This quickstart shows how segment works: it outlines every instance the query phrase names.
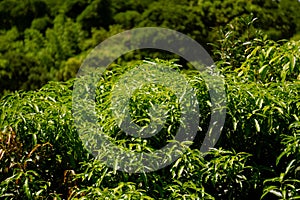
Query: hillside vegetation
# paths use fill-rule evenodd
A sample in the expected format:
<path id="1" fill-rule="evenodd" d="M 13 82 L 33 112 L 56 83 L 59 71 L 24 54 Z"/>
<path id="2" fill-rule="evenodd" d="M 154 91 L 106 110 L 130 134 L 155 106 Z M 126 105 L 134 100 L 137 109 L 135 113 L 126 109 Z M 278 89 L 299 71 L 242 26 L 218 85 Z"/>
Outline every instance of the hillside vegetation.
<path id="1" fill-rule="evenodd" d="M 56 1 L 29 0 L 25 1 L 3 0 L 0 4 L 0 91 L 2 95 L 0 105 L 0 199 L 300 199 L 300 44 L 299 35 L 300 31 L 299 2 L 290 0 L 283 1 L 237 0 L 162 1 L 84 0 Z M 212 105 L 207 83 L 201 74 L 182 58 L 159 51 L 136 51 L 127 54 L 116 60 L 102 75 L 96 86 L 96 109 L 97 123 L 108 139 L 119 147 L 133 152 L 154 151 L 171 142 L 180 124 L 180 106 L 174 91 L 157 84 L 146 85 L 135 91 L 130 99 L 129 111 L 134 123 L 145 127 L 152 118 L 148 112 L 158 104 L 167 110 L 166 122 L 158 135 L 149 138 L 129 137 L 120 128 L 110 109 L 112 105 L 112 90 L 123 74 L 145 63 L 160 64 L 168 67 L 183 75 L 195 92 L 200 112 L 198 133 L 194 141 L 189 147 L 181 143 L 185 150 L 180 158 L 164 168 L 149 173 L 129 173 L 119 170 L 122 159 L 111 167 L 93 156 L 83 143 L 77 130 L 72 99 L 74 83 L 85 85 L 85 81 L 75 77 L 80 66 L 90 51 L 103 40 L 124 30 L 146 26 L 167 27 L 187 34 L 205 47 L 213 58 L 225 81 L 226 101 L 226 118 L 222 133 L 216 145 L 205 156 L 200 150 L 203 138 L 208 129 Z M 103 145 L 100 158 L 112 156 Z M 90 124 L 81 124 L 87 128 Z"/>

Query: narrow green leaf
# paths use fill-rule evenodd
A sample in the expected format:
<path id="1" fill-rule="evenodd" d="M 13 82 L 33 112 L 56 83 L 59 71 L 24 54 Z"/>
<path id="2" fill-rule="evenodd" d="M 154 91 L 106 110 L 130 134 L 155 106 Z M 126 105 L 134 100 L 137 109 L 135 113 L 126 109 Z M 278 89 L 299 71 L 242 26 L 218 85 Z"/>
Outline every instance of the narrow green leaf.
<path id="1" fill-rule="evenodd" d="M 277 196 L 278 197 L 282 197 L 282 193 L 275 190 L 270 190 L 270 194 L 271 193 Z"/>
<path id="2" fill-rule="evenodd" d="M 255 124 L 255 125 L 257 132 L 260 132 L 260 126 L 257 120 L 255 119 L 254 118 Z"/>
<path id="3" fill-rule="evenodd" d="M 178 173 L 178 178 L 180 178 L 182 173 L 184 169 L 184 165 L 180 166 Z"/>

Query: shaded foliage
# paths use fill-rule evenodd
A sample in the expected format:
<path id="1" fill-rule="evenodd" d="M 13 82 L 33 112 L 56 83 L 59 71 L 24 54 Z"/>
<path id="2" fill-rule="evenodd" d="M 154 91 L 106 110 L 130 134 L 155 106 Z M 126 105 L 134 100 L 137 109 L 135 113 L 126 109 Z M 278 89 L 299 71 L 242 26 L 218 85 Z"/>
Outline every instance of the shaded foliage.
<path id="1" fill-rule="evenodd" d="M 24 1 L 4 0 L 0 2 L 0 91 L 2 95 L 0 103 L 0 197 L 4 199 L 45 199 L 49 198 L 62 199 L 251 199 L 300 199 L 300 160 L 299 137 L 300 43 L 296 40 L 300 31 L 299 21 L 299 0 L 278 1 L 244 0 L 233 0 L 217 1 L 213 0 L 181 1 L 147 0 L 143 1 L 123 0 L 69 0 L 65 1 L 49 0 L 28 0 Z M 72 95 L 75 76 L 85 57 L 94 47 L 107 38 L 124 30 L 142 26 L 167 27 L 187 34 L 207 48 L 216 62 L 216 66 L 225 78 L 227 118 L 220 138 L 216 146 L 205 155 L 199 151 L 211 114 L 211 104 L 208 91 L 208 87 L 200 73 L 187 66 L 181 60 L 179 65 L 176 60 L 161 60 L 157 58 L 169 58 L 162 52 L 137 52 L 130 53 L 117 60 L 103 75 L 97 86 L 95 102 L 97 102 L 96 113 L 103 132 L 119 147 L 132 151 L 143 151 L 150 152 L 158 149 L 172 140 L 180 123 L 180 106 L 174 92 L 156 84 L 145 85 L 134 92 L 129 104 L 131 117 L 134 123 L 146 127 L 152 119 L 149 110 L 155 110 L 155 104 L 163 106 L 167 111 L 166 123 L 159 134 L 147 139 L 128 136 L 119 128 L 115 117 L 111 115 L 111 92 L 121 75 L 145 62 L 164 64 L 182 74 L 193 88 L 200 103 L 199 130 L 193 144 L 188 147 L 183 143 L 185 151 L 181 157 L 165 168 L 149 173 L 128 173 L 117 170 L 121 162 L 117 162 L 110 168 L 92 156 L 82 143 L 74 123 L 75 118 L 72 114 Z M 102 156 L 107 156 L 104 145 Z M 146 61 L 140 61 L 145 57 L 151 57 Z M 52 80 L 65 82 L 48 82 Z M 88 83 L 82 80 L 83 85 Z"/>

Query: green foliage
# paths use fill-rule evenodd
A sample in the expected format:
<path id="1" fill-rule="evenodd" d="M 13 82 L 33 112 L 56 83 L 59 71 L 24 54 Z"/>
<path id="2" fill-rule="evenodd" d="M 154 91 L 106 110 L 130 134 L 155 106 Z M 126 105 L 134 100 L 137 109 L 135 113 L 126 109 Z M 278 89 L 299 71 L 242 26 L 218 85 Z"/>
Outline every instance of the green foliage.
<path id="1" fill-rule="evenodd" d="M 30 27 L 32 21 L 36 18 L 38 18 L 43 17 L 49 13 L 48 7 L 45 1 L 37 0 L 32 0 L 24 1 L 20 4 L 19 1 L 11 0 L 5 0 L 0 2 L 0 7 L 1 19 L 0 23 L 1 25 L 1 29 L 9 29 L 15 26 L 21 31 L 24 31 L 25 29 Z"/>
<path id="2" fill-rule="evenodd" d="M 267 195 L 271 195 L 270 194 L 274 195 L 278 198 L 283 199 L 299 199 L 300 197 L 300 183 L 298 171 L 299 171 L 299 166 L 295 165 L 296 160 L 292 160 L 288 165 L 286 169 L 285 168 L 285 172 L 281 173 L 279 177 L 271 178 L 264 181 L 265 188 L 264 189 L 264 193 L 261 198 L 263 198 Z"/>
<path id="3" fill-rule="evenodd" d="M 73 0 L 69 1 L 65 1 L 65 2 L 62 7 L 63 7 L 64 12 L 66 16 L 71 18 L 74 19 L 82 13 L 88 5 L 89 3 L 89 1 L 85 0 Z"/>
<path id="4" fill-rule="evenodd" d="M 70 83 L 62 84 L 52 83 L 37 92 L 17 93 L 7 96 L 1 101 L 0 124 L 2 130 L 1 135 L 1 196 L 4 197 L 7 195 L 14 196 L 18 199 L 23 198 L 31 199 L 33 196 L 50 195 L 57 193 L 66 195 L 66 189 L 63 181 L 64 177 L 64 171 L 71 168 L 76 168 L 79 162 L 88 157 L 88 155 L 83 149 L 73 125 L 71 114 L 71 96 Z"/>
<path id="5" fill-rule="evenodd" d="M 274 1 L 270 0 L 264 1 L 258 0 L 254 0 L 253 3 L 258 5 L 259 7 L 256 12 L 254 12 L 259 19 L 258 27 L 262 28 L 268 35 L 272 39 L 276 40 L 289 38 L 294 35 L 299 27 L 299 12 L 297 11 L 300 7 L 300 2 L 295 0 Z"/>
<path id="6" fill-rule="evenodd" d="M 77 17 L 77 21 L 80 23 L 84 30 L 91 30 L 92 27 L 98 27 L 96 28 L 102 27 L 107 28 L 109 24 L 110 24 L 112 20 L 112 16 L 110 2 L 109 0 L 95 0 L 90 3 L 81 14 Z"/>
<path id="7" fill-rule="evenodd" d="M 4 199 L 185 199 L 287 199 L 300 199 L 300 134 L 299 129 L 300 53 L 298 37 L 300 28 L 299 23 L 299 1 L 226 0 L 222 1 L 202 0 L 197 1 L 161 0 L 152 1 L 114 0 L 74 0 L 61 1 L 53 0 L 29 0 L 25 1 L 3 0 L 0 4 L 0 93 L 4 94 L 0 102 L 0 197 Z M 170 165 L 154 172 L 134 174 L 118 171 L 120 162 L 116 162 L 113 168 L 109 168 L 102 162 L 94 158 L 84 147 L 75 127 L 72 112 L 72 88 L 77 71 L 88 52 L 105 39 L 126 29 L 144 26 L 167 27 L 187 34 L 206 47 L 207 43 L 211 43 L 210 50 L 218 67 L 225 78 L 227 118 L 220 138 L 215 148 L 204 155 L 199 151 L 204 135 L 208 128 L 211 104 L 207 85 L 199 72 L 178 64 L 176 60 L 165 61 L 158 59 L 164 57 L 163 53 L 147 53 L 134 52 L 119 59 L 103 75 L 97 85 L 96 96 L 98 122 L 106 136 L 121 148 L 138 152 L 144 151 L 150 152 L 160 148 L 173 139 L 180 123 L 180 106 L 174 92 L 158 84 L 141 85 L 131 96 L 129 106 L 130 115 L 134 123 L 146 128 L 151 120 L 156 120 L 149 111 L 155 111 L 155 104 L 164 108 L 166 122 L 158 135 L 150 138 L 136 138 L 125 134 L 118 126 L 118 120 L 112 113 L 112 89 L 123 74 L 142 64 L 143 56 L 157 58 L 145 61 L 165 65 L 182 74 L 194 90 L 198 99 L 200 112 L 198 133 L 192 145 L 187 147 L 185 143 L 180 144 L 186 150 L 180 158 Z M 46 83 L 51 80 L 62 80 L 67 82 L 52 82 Z M 105 155 L 106 145 L 100 157 Z M 37 90 L 35 91 L 15 91 L 20 90 Z M 88 84 L 82 80 L 81 84 Z"/>
<path id="8" fill-rule="evenodd" d="M 30 28 L 33 29 L 35 29 L 41 32 L 41 33 L 45 33 L 46 29 L 50 26 L 51 26 L 51 19 L 50 21 L 49 17 L 45 16 L 47 17 L 39 18 L 37 18 L 32 21 L 31 26 Z"/>
<path id="9" fill-rule="evenodd" d="M 216 42 L 211 43 L 213 55 L 214 55 L 214 59 L 221 68 L 223 73 L 227 72 L 232 73 L 236 68 L 240 68 L 241 64 L 246 60 L 246 49 L 256 47 L 259 43 L 258 39 L 264 41 L 268 38 L 259 30 L 254 28 L 254 24 L 257 19 L 252 14 L 243 18 L 231 20 L 233 21 L 224 27 L 220 27 L 217 35 Z"/>
<path id="10" fill-rule="evenodd" d="M 129 11 L 117 13 L 114 17 L 114 21 L 118 24 L 123 24 L 121 25 L 125 28 L 132 28 L 138 23 L 140 16 L 141 18 L 140 13 L 134 10 L 127 10 Z"/>
<path id="11" fill-rule="evenodd" d="M 152 0 L 135 1 L 113 0 L 115 1 L 101 0 L 94 1 L 86 0 L 68 0 L 63 2 L 55 0 L 29 0 L 22 2 L 11 0 L 3 0 L 0 4 L 0 55 L 2 70 L 3 82 L 8 83 L 1 86 L 0 93 L 22 89 L 27 90 L 39 88 L 50 80 L 65 80 L 75 74 L 76 68 L 67 75 L 61 74 L 69 67 L 64 65 L 70 57 L 83 57 L 93 48 L 105 39 L 126 29 L 145 26 L 167 27 L 184 33 L 196 40 L 207 49 L 216 52 L 214 48 L 210 48 L 207 43 L 217 43 L 221 39 L 221 43 L 217 48 L 221 54 L 222 63 L 230 63 L 235 69 L 253 51 L 252 47 L 265 46 L 264 42 L 271 42 L 258 35 L 254 27 L 265 31 L 270 39 L 275 40 L 283 38 L 297 40 L 297 32 L 299 32 L 299 2 L 295 0 L 277 1 L 253 1 L 241 0 L 235 1 L 231 0 L 221 1 L 204 0 L 196 1 L 182 1 L 174 0 L 166 2 L 162 0 L 150 1 Z M 259 67 L 258 60 L 251 59 L 248 63 L 244 64 L 246 69 L 250 65 L 256 65 L 259 71 L 264 73 L 268 70 L 265 65 Z M 281 79 L 294 79 L 298 71 L 290 72 L 284 71 Z M 126 61 L 143 59 L 146 55 L 136 56 L 126 56 Z M 10 60 L 14 54 L 25 59 L 25 63 Z M 14 81 L 11 77 L 13 70 L 21 68 L 20 72 L 14 74 Z M 19 83 L 13 84 L 15 79 L 22 80 L 25 84 Z M 218 35 L 219 30 L 224 30 L 220 39 Z M 288 64 L 286 57 L 281 64 Z M 158 53 L 166 59 L 173 59 Z M 254 37 L 262 41 L 253 41 Z M 4 63 L 9 63 L 7 70 Z M 297 45 L 289 44 L 295 49 Z M 281 43 L 273 44 L 278 47 Z M 229 22 L 233 26 L 226 26 Z M 28 77 L 29 70 L 32 77 Z M 250 23 L 255 19 L 255 24 Z"/>
<path id="12" fill-rule="evenodd" d="M 218 44 L 211 44 L 214 48 L 214 54 L 218 64 L 222 69 L 223 72 L 233 74 L 233 73 L 243 81 L 264 83 L 300 80 L 299 71 L 300 68 L 299 63 L 299 41 L 290 41 L 284 40 L 276 42 L 267 38 L 267 36 L 256 30 L 253 25 L 257 19 L 250 16 L 246 17 L 233 22 L 220 31 L 220 39 Z"/>
<path id="13" fill-rule="evenodd" d="M 205 18 L 203 10 L 200 8 L 188 5 L 184 2 L 166 1 L 160 1 L 151 4 L 147 10 L 142 14 L 140 21 L 137 25 L 141 27 L 148 26 L 152 27 L 153 26 L 164 27 L 179 31 L 189 35 L 193 38 L 197 40 L 204 45 L 208 41 L 204 38 L 207 36 L 207 30 L 203 22 L 203 18 Z"/>
<path id="14" fill-rule="evenodd" d="M 237 71 L 239 76 L 246 76 L 248 81 L 254 81 L 266 83 L 267 82 L 282 82 L 289 81 L 300 80 L 299 72 L 300 68 L 300 50 L 300 42 L 293 41 L 282 44 L 267 40 L 262 45 L 258 45 L 253 49 L 254 47 L 244 50 L 249 53 L 246 60 Z M 261 40 L 256 42 L 262 42 Z"/>
<path id="15" fill-rule="evenodd" d="M 27 90 L 36 89 L 44 85 L 51 80 L 66 80 L 74 77 L 80 65 L 79 61 L 75 64 L 69 64 L 71 63 L 66 61 L 80 52 L 83 44 L 82 39 L 84 34 L 79 24 L 75 23 L 70 19 L 66 19 L 62 16 L 58 15 L 54 20 L 55 24 L 53 28 L 46 30 L 45 35 L 36 29 L 27 29 L 23 34 L 24 40 L 21 42 L 15 41 L 19 33 L 14 29 L 2 36 L 4 41 L 2 45 L 3 55 L 0 55 L 2 72 L 1 79 L 4 80 L 0 90 L 2 94 L 6 90 L 12 91 L 20 89 Z"/>
<path id="16" fill-rule="evenodd" d="M 299 84 L 287 83 L 269 83 L 265 85 L 259 83 L 239 82 L 228 75 L 226 86 L 228 103 L 227 107 L 228 116 L 221 139 L 218 143 L 217 149 L 212 149 L 205 157 L 198 149 L 198 145 L 194 143 L 176 162 L 160 170 L 151 173 L 131 174 L 119 171 L 114 168 L 108 168 L 105 164 L 98 160 L 91 159 L 83 147 L 75 129 L 71 112 L 71 104 L 72 82 L 63 83 L 52 83 L 35 92 L 17 93 L 5 97 L 1 103 L 1 125 L 4 129 L 1 138 L 1 169 L 4 174 L 1 184 L 3 189 L 1 195 L 18 195 L 29 199 L 36 195 L 51 197 L 82 199 L 91 198 L 101 199 L 105 198 L 116 199 L 138 198 L 153 199 L 177 198 L 198 199 L 204 198 L 211 199 L 236 199 L 245 198 L 251 195 L 257 198 L 268 196 L 274 194 L 283 198 L 297 197 L 299 190 L 299 150 L 298 146 L 299 140 L 298 128 L 299 118 L 299 104 L 297 100 L 299 93 Z M 138 62 L 123 67 L 116 65 L 106 71 L 97 88 L 97 115 L 105 133 L 118 145 L 133 151 L 152 151 L 158 148 L 157 144 L 167 140 L 168 136 L 162 132 L 157 136 L 149 139 L 130 138 L 121 132 L 111 114 L 109 107 L 112 88 L 121 75 L 142 63 Z M 171 92 L 157 85 L 151 85 L 141 88 L 131 97 L 130 111 L 134 121 L 141 126 L 147 125 L 147 120 L 151 119 L 147 111 L 151 105 L 157 103 L 162 105 L 166 103 L 169 117 L 178 118 L 176 112 L 176 100 Z M 186 71 L 186 77 L 195 90 L 201 105 L 201 118 L 199 126 L 204 130 L 209 116 L 209 99 L 206 86 L 199 72 Z M 161 61 L 157 59 L 151 62 L 163 63 L 175 69 L 180 71 L 181 67 L 172 61 Z M 171 120 L 166 125 L 166 133 L 172 134 L 176 129 Z M 11 142 L 7 145 L 8 137 Z M 19 183 L 25 187 L 18 187 Z"/>
<path id="17" fill-rule="evenodd" d="M 264 181 L 264 193 L 262 197 L 274 195 L 279 198 L 284 199 L 296 199 L 300 198 L 300 163 L 299 159 L 300 155 L 300 148 L 299 144 L 300 140 L 299 129 L 299 119 L 297 118 L 295 122 L 290 125 L 290 129 L 295 133 L 290 135 L 288 134 L 282 134 L 282 141 L 283 146 L 282 153 L 278 156 L 276 161 L 276 165 L 282 165 L 287 167 L 276 177 L 270 178 Z"/>
<path id="18" fill-rule="evenodd" d="M 1 188 L 0 195 L 7 198 L 12 197 L 18 199 L 24 198 L 31 199 L 35 196 L 42 196 L 47 195 L 47 191 L 51 184 L 51 182 L 48 178 L 48 182 L 44 179 L 48 176 L 46 175 L 42 168 L 38 168 L 40 164 L 42 167 L 45 162 L 49 162 L 53 158 L 52 147 L 48 142 L 42 145 L 39 144 L 34 147 L 30 152 L 24 151 L 25 146 L 19 140 L 16 134 L 13 129 L 10 127 L 2 133 L 1 131 L 1 136 L 0 140 L 1 144 L 0 154 L 1 166 Z"/>

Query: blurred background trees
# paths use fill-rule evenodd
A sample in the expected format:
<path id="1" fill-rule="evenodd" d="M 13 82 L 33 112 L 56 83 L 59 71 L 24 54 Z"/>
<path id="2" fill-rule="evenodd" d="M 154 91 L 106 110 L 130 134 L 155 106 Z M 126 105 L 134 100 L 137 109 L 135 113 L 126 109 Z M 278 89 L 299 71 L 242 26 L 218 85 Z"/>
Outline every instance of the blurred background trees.
<path id="1" fill-rule="evenodd" d="M 0 93 L 21 89 L 26 90 L 39 88 L 50 80 L 65 80 L 74 76 L 86 54 L 100 42 L 112 35 L 124 30 L 139 27 L 149 26 L 170 28 L 189 35 L 200 43 L 212 54 L 213 47 L 208 43 L 217 43 L 220 38 L 220 29 L 229 23 L 242 17 L 251 15 L 257 19 L 254 25 L 256 29 L 264 31 L 271 40 L 290 39 L 298 40 L 300 36 L 300 3 L 296 0 L 286 0 L 282 1 L 266 0 L 196 0 L 192 1 L 184 0 L 173 0 L 169 1 L 159 0 L 141 0 L 137 1 L 129 0 L 69 0 L 65 1 L 51 0 L 26 0 L 22 1 L 12 0 L 1 0 L 0 5 L 0 78 L 1 82 Z"/>

